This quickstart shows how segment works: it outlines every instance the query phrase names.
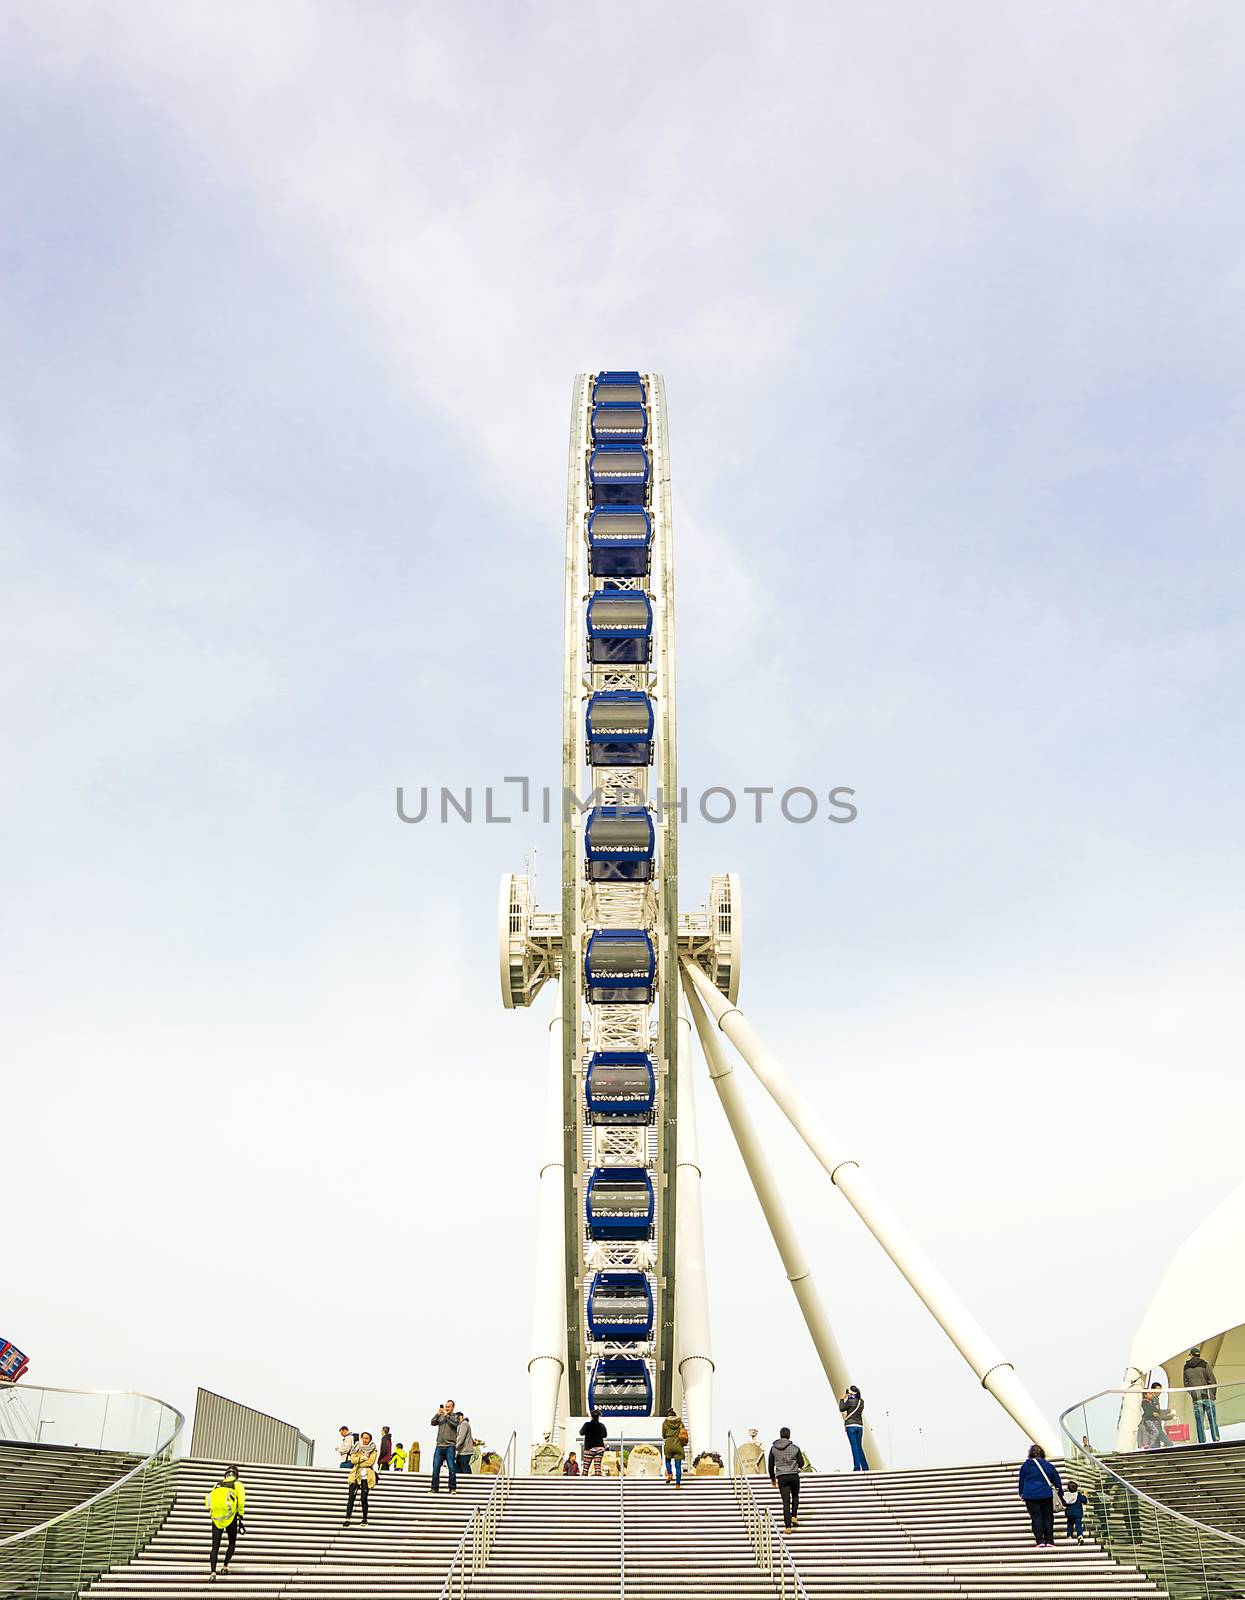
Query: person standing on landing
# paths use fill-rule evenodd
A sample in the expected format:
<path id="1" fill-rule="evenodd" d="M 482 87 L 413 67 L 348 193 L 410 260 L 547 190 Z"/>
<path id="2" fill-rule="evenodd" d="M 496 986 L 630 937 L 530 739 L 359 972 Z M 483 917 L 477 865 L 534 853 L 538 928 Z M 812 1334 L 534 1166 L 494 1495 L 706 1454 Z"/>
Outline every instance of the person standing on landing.
<path id="1" fill-rule="evenodd" d="M 1057 1493 L 1062 1501 L 1063 1486 L 1056 1468 L 1046 1460 L 1043 1448 L 1034 1443 L 1019 1470 L 1018 1491 L 1029 1514 L 1036 1544 L 1042 1548 L 1054 1548 L 1054 1499 Z"/>
<path id="2" fill-rule="evenodd" d="M 236 1466 L 230 1466 L 204 1498 L 205 1507 L 211 1515 L 212 1528 L 210 1564 L 210 1581 L 216 1581 L 218 1559 L 222 1537 L 227 1536 L 227 1546 L 222 1570 L 227 1571 L 235 1553 L 237 1540 L 245 1510 L 245 1491 Z"/>
<path id="3" fill-rule="evenodd" d="M 463 1413 L 457 1430 L 455 1442 L 455 1466 L 458 1474 L 472 1475 L 472 1460 L 475 1444 L 469 1418 Z"/>
<path id="4" fill-rule="evenodd" d="M 594 1410 L 589 1419 L 580 1427 L 579 1434 L 584 1440 L 583 1476 L 594 1475 L 600 1477 L 602 1473 L 602 1464 L 608 1431 L 606 1427 L 601 1421 L 599 1411 Z"/>
<path id="5" fill-rule="evenodd" d="M 437 1429 L 434 1451 L 430 1492 L 439 1492 L 441 1468 L 443 1464 L 449 1468 L 449 1494 L 455 1494 L 457 1487 L 456 1446 L 458 1431 L 463 1416 L 455 1410 L 453 1399 L 447 1399 L 430 1420 Z"/>
<path id="6" fill-rule="evenodd" d="M 689 1440 L 688 1432 L 675 1411 L 670 1409 L 663 1420 L 662 1433 L 666 1482 L 680 1488 L 685 1448 Z"/>
<path id="7" fill-rule="evenodd" d="M 361 1495 L 363 1526 L 368 1523 L 369 1490 L 376 1486 L 377 1479 L 375 1469 L 378 1453 L 370 1433 L 364 1430 L 350 1456 L 351 1471 L 348 1480 L 348 1497 L 346 1515 L 343 1526 L 349 1526 L 352 1518 L 356 1497 Z"/>
<path id="8" fill-rule="evenodd" d="M 350 1454 L 358 1441 L 358 1436 L 351 1431 L 345 1424 L 339 1430 L 339 1445 L 335 1447 L 339 1457 L 339 1468 L 348 1470 L 350 1466 Z"/>
<path id="9" fill-rule="evenodd" d="M 771 1445 L 768 1457 L 768 1471 L 771 1483 L 778 1488 L 782 1503 L 784 1526 L 788 1532 L 798 1525 L 799 1491 L 799 1470 L 802 1451 L 792 1441 L 790 1427 L 781 1427 L 779 1436 Z"/>
<path id="10" fill-rule="evenodd" d="M 378 1459 L 377 1464 L 378 1470 L 389 1470 L 393 1459 L 394 1445 L 389 1425 L 383 1425 L 378 1450 Z"/>
<path id="11" fill-rule="evenodd" d="M 863 1447 L 863 1424 L 864 1402 L 858 1387 L 850 1385 L 839 1403 L 839 1409 L 843 1415 L 846 1434 L 851 1452 L 854 1472 L 870 1471 Z"/>
<path id="12" fill-rule="evenodd" d="M 1220 1441 L 1220 1435 L 1217 1419 L 1217 1380 L 1213 1367 L 1202 1355 L 1200 1346 L 1193 1346 L 1183 1368 L 1183 1385 L 1190 1393 L 1199 1444 L 1205 1443 L 1207 1430 L 1213 1443 Z"/>

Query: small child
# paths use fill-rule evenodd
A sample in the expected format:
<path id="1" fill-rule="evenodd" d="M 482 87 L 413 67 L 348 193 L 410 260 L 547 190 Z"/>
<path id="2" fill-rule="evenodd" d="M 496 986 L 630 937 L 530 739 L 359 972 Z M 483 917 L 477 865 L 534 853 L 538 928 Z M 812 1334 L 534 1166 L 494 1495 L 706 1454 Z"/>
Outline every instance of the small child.
<path id="1" fill-rule="evenodd" d="M 405 1469 L 406 1461 L 406 1453 L 404 1445 L 399 1442 L 396 1447 L 393 1454 L 392 1461 L 393 1470 L 400 1472 Z"/>
<path id="2" fill-rule="evenodd" d="M 580 1475 L 580 1467 L 576 1457 L 576 1453 L 571 1450 L 562 1468 L 563 1475 L 570 1476 L 576 1476 Z"/>
<path id="3" fill-rule="evenodd" d="M 1074 1480 L 1069 1479 L 1062 1495 L 1066 1518 L 1067 1534 L 1068 1539 L 1075 1537 L 1078 1543 L 1084 1543 L 1083 1520 L 1086 1497 Z"/>

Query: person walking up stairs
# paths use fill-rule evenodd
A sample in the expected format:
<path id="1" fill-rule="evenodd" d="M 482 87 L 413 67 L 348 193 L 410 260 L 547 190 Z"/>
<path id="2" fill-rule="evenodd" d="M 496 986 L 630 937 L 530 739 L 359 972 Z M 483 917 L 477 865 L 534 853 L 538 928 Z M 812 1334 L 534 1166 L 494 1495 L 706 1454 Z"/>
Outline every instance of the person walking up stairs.
<path id="1" fill-rule="evenodd" d="M 771 1483 L 778 1488 L 781 1499 L 785 1529 L 789 1531 L 798 1525 L 800 1485 L 799 1475 L 802 1452 L 792 1441 L 790 1428 L 784 1426 L 771 1446 L 768 1459 L 768 1467 Z"/>
<path id="2" fill-rule="evenodd" d="M 223 1566 L 226 1573 L 234 1556 L 238 1535 L 243 1529 L 242 1519 L 245 1511 L 245 1491 L 237 1466 L 231 1466 L 204 1497 L 204 1505 L 211 1515 L 212 1527 L 210 1564 L 210 1580 L 215 1581 L 222 1537 L 227 1537 L 227 1546 Z"/>
<path id="3" fill-rule="evenodd" d="M 689 1441 L 688 1431 L 672 1408 L 667 1412 L 662 1429 L 663 1450 L 666 1482 L 678 1488 L 682 1487 L 682 1470 L 686 1447 Z"/>

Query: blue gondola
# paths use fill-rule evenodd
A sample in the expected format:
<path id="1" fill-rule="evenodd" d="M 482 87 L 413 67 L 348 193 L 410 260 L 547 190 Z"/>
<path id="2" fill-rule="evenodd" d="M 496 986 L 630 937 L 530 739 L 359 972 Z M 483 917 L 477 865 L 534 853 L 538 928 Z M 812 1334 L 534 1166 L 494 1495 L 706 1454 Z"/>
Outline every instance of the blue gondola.
<path id="1" fill-rule="evenodd" d="M 591 1056 L 586 1077 L 585 1098 L 590 1121 L 630 1125 L 643 1125 L 652 1122 L 655 1102 L 655 1072 L 651 1057 L 642 1051 L 596 1051 Z"/>
<path id="2" fill-rule="evenodd" d="M 653 1186 L 648 1171 L 642 1167 L 600 1167 L 593 1170 L 589 1180 L 586 1198 L 586 1216 L 589 1238 L 598 1241 L 644 1241 L 650 1237 L 655 1209 Z"/>
<path id="3" fill-rule="evenodd" d="M 652 1290 L 646 1273 L 634 1271 L 608 1271 L 595 1273 L 590 1287 L 587 1305 L 587 1320 L 590 1336 L 596 1339 L 627 1340 L 646 1340 L 652 1337 L 654 1310 Z"/>
<path id="4" fill-rule="evenodd" d="M 594 506 L 642 504 L 646 500 L 651 471 L 648 453 L 641 445 L 622 441 L 599 443 L 592 450 L 589 461 L 589 480 Z"/>
<path id="5" fill-rule="evenodd" d="M 647 439 L 648 417 L 643 403 L 630 403 L 609 400 L 594 405 L 591 417 L 591 436 L 594 444 L 614 440 L 643 444 Z"/>
<path id="6" fill-rule="evenodd" d="M 653 760 L 654 715 L 651 700 L 643 692 L 631 690 L 606 690 L 592 695 L 589 700 L 586 717 L 589 764 L 593 766 L 648 766 Z"/>
<path id="7" fill-rule="evenodd" d="M 626 589 L 606 589 L 592 593 L 586 605 L 586 621 L 589 660 L 601 664 L 649 662 L 652 652 L 653 609 L 649 598 L 643 591 Z"/>
<path id="8" fill-rule="evenodd" d="M 638 1359 L 613 1357 L 597 1361 L 589 1385 L 589 1408 L 606 1416 L 647 1416 L 651 1414 L 653 1393 L 651 1379 L 646 1363 Z"/>
<path id="9" fill-rule="evenodd" d="M 590 569 L 595 578 L 647 576 L 650 568 L 652 533 L 650 517 L 642 505 L 628 504 L 594 510 L 589 516 L 588 529 Z"/>
<path id="10" fill-rule="evenodd" d="M 590 1004 L 652 1004 L 655 992 L 656 959 L 652 940 L 646 931 L 634 929 L 604 929 L 592 931 L 588 939 L 584 959 L 587 998 Z"/>
<path id="11" fill-rule="evenodd" d="M 655 829 L 651 814 L 645 807 L 608 806 L 595 808 L 588 813 L 585 830 L 585 848 L 588 878 L 595 882 L 648 881 L 653 877 L 655 864 Z"/>
<path id="12" fill-rule="evenodd" d="M 645 399 L 645 387 L 641 374 L 637 372 L 614 371 L 599 373 L 594 380 L 592 396 L 594 405 L 606 402 L 620 402 L 643 403 Z"/>

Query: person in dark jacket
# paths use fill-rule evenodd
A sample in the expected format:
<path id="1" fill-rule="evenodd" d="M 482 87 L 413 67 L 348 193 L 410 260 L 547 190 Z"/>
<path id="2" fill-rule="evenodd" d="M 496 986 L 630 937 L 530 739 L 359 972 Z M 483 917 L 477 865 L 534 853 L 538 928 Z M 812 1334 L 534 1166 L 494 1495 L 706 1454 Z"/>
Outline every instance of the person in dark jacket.
<path id="1" fill-rule="evenodd" d="M 437 1429 L 434 1452 L 430 1492 L 439 1492 L 441 1468 L 443 1464 L 448 1467 L 449 1479 L 449 1493 L 454 1494 L 457 1489 L 456 1445 L 459 1427 L 463 1420 L 462 1414 L 456 1410 L 452 1399 L 447 1399 L 431 1418 L 431 1422 Z"/>
<path id="2" fill-rule="evenodd" d="M 1141 1419 L 1138 1431 L 1138 1445 L 1144 1451 L 1173 1447 L 1163 1422 L 1171 1417 L 1171 1412 L 1163 1407 L 1161 1386 L 1155 1383 L 1146 1390 L 1141 1402 Z"/>
<path id="3" fill-rule="evenodd" d="M 1200 1346 L 1195 1346 L 1190 1351 L 1183 1369 L 1183 1386 L 1190 1391 L 1198 1442 L 1205 1443 L 1208 1431 L 1212 1442 L 1219 1442 L 1220 1436 L 1217 1420 L 1217 1381 L 1213 1366 L 1202 1356 Z"/>
<path id="4" fill-rule="evenodd" d="M 799 1487 L 799 1469 L 802 1453 L 799 1447 L 792 1442 L 790 1427 L 783 1427 L 770 1448 L 768 1459 L 768 1472 L 771 1483 L 777 1487 L 781 1498 L 785 1528 L 789 1531 L 798 1525 Z"/>
<path id="5" fill-rule="evenodd" d="M 1054 1498 L 1057 1493 L 1062 1498 L 1063 1487 L 1057 1469 L 1046 1460 L 1043 1448 L 1034 1443 L 1019 1470 L 1018 1491 L 1028 1510 L 1036 1544 L 1043 1548 L 1054 1546 Z"/>
<path id="6" fill-rule="evenodd" d="M 475 1442 L 469 1419 L 465 1414 L 461 1414 L 461 1418 L 455 1440 L 455 1461 L 456 1471 L 460 1474 L 472 1475 L 472 1460 L 475 1447 Z"/>
<path id="7" fill-rule="evenodd" d="M 383 1425 L 378 1450 L 378 1470 L 383 1471 L 389 1470 L 392 1462 L 394 1451 L 390 1425 Z"/>
<path id="8" fill-rule="evenodd" d="M 864 1402 L 858 1387 L 850 1385 L 839 1403 L 851 1452 L 854 1472 L 870 1470 L 863 1446 L 863 1424 Z"/>
<path id="9" fill-rule="evenodd" d="M 1070 1479 L 1061 1496 L 1066 1518 L 1066 1532 L 1069 1539 L 1075 1538 L 1079 1544 L 1084 1542 L 1084 1534 L 1083 1519 L 1087 1498 L 1076 1482 Z"/>
<path id="10" fill-rule="evenodd" d="M 601 1422 L 599 1410 L 593 1410 L 590 1419 L 581 1426 L 579 1433 L 584 1442 L 584 1459 L 583 1476 L 593 1475 L 601 1476 L 605 1444 L 608 1434 L 606 1426 Z"/>

